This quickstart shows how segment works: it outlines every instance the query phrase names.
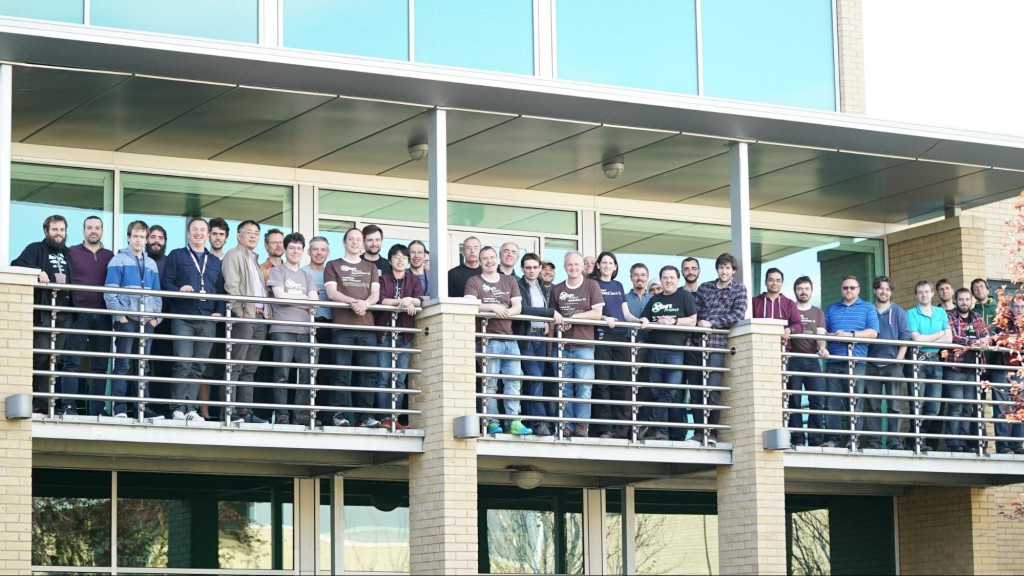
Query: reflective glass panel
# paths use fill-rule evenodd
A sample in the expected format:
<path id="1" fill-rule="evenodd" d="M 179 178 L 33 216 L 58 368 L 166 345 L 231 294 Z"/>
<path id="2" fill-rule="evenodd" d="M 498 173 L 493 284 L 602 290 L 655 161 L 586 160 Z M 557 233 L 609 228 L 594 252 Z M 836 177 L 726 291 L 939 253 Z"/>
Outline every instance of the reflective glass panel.
<path id="1" fill-rule="evenodd" d="M 92 25 L 160 33 L 253 43 L 258 42 L 258 0 L 175 0 L 171 2 L 160 0 L 91 0 L 90 21 Z"/>
<path id="2" fill-rule="evenodd" d="M 111 473 L 105 472 L 34 469 L 32 476 L 32 564 L 42 566 L 102 567 L 111 565 Z"/>
<path id="3" fill-rule="evenodd" d="M 558 0 L 556 5 L 557 53 L 557 76 L 563 79 L 693 94 L 698 93 L 695 0 L 634 0 L 627 5 L 619 0 Z"/>
<path id="4" fill-rule="evenodd" d="M 783 293 L 793 299 L 792 284 L 795 279 L 805 275 L 811 278 L 814 286 L 813 305 L 830 304 L 839 298 L 841 278 L 849 274 L 862 278 L 872 278 L 884 271 L 884 245 L 882 240 L 762 229 L 752 229 L 752 277 L 755 295 L 763 290 L 763 277 L 766 270 L 774 266 L 782 271 L 785 279 Z M 661 267 L 669 264 L 679 268 L 684 257 L 697 257 L 701 269 L 700 282 L 715 279 L 714 261 L 722 253 L 732 251 L 730 226 L 616 216 L 605 214 L 601 217 L 601 249 L 614 252 L 619 262 L 619 276 L 623 277 L 634 263 L 644 263 L 648 268 L 652 279 L 656 278 Z"/>
<path id="5" fill-rule="evenodd" d="M 893 498 L 886 496 L 822 496 L 790 494 L 786 496 L 786 525 L 788 573 L 794 575 L 867 573 L 874 574 L 896 574 L 896 546 Z"/>
<path id="6" fill-rule="evenodd" d="M 533 34 L 533 2 L 529 0 L 415 0 L 415 61 L 426 63 L 531 75 L 534 73 Z"/>
<path id="7" fill-rule="evenodd" d="M 400 60 L 407 60 L 409 55 L 408 0 L 283 0 L 283 44 L 289 47 Z"/>
<path id="8" fill-rule="evenodd" d="M 83 0 L 48 0 L 44 1 L 8 0 L 0 0 L 0 15 L 17 17 L 66 22 L 80 24 L 84 22 L 84 13 Z"/>
<path id="9" fill-rule="evenodd" d="M 48 217 L 55 214 L 63 215 L 68 221 L 66 244 L 70 246 L 83 242 L 83 225 L 86 217 L 94 215 L 101 217 L 105 225 L 102 239 L 105 246 L 112 247 L 113 185 L 113 172 L 30 164 L 14 163 L 11 169 L 11 222 L 20 223 L 8 229 L 12 258 L 17 256 L 25 246 L 43 238 L 42 223 Z"/>
<path id="10" fill-rule="evenodd" d="M 479 486 L 480 517 L 486 519 L 479 537 L 482 543 L 486 537 L 486 555 L 481 554 L 478 569 L 481 573 L 544 574 L 581 574 L 583 570 L 582 491 L 572 489 L 538 488 L 527 491 L 511 486 Z"/>
<path id="11" fill-rule="evenodd" d="M 251 219 L 260 224 L 262 234 L 275 227 L 287 234 L 291 232 L 292 218 L 293 187 L 285 186 L 143 174 L 121 173 L 123 222 L 140 219 L 150 225 L 159 224 L 167 230 L 167 251 L 185 245 L 185 225 L 192 216 L 201 216 L 208 219 L 219 216 L 226 219 L 230 227 L 226 249 L 235 247 L 235 229 L 241 221 Z M 262 259 L 266 254 L 261 241 L 255 250 Z"/>
<path id="12" fill-rule="evenodd" d="M 715 0 L 702 3 L 702 35 L 704 94 L 708 96 L 826 110 L 836 110 L 832 0 L 802 0 L 798 2 L 765 2 L 761 0 Z"/>
<path id="13" fill-rule="evenodd" d="M 408 573 L 410 569 L 408 484 L 401 482 L 373 481 L 345 481 L 344 486 L 344 572 L 367 573 L 377 572 L 392 573 Z M 322 545 L 320 563 L 321 569 L 330 570 L 330 557 L 323 551 L 331 548 L 323 545 L 331 541 L 330 492 L 330 482 L 324 479 L 321 483 L 322 497 L 321 503 L 320 536 Z"/>

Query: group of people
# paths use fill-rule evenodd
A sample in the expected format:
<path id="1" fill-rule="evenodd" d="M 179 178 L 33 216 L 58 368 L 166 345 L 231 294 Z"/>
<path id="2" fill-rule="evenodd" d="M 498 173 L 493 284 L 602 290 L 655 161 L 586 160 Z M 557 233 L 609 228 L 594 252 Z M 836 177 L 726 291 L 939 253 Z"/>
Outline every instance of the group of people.
<path id="1" fill-rule="evenodd" d="M 980 417 L 978 400 L 984 395 L 978 381 L 990 381 L 993 401 L 993 417 L 1003 421 L 994 425 L 996 436 L 1021 440 L 996 440 L 996 452 L 1003 454 L 1024 454 L 1024 426 L 1004 420 L 1007 413 L 1014 411 L 1007 384 L 1015 372 L 1001 367 L 1017 364 L 1010 354 L 989 349 L 990 337 L 1001 330 L 1018 331 L 1018 319 L 1024 323 L 1024 300 L 1016 297 L 1001 317 L 986 280 L 977 277 L 968 287 L 955 288 L 947 279 L 939 279 L 934 287 L 926 279 L 915 283 L 916 306 L 906 311 L 892 300 L 895 284 L 887 275 L 873 279 L 874 304 L 861 299 L 859 279 L 850 275 L 842 279 L 840 300 L 823 310 L 810 305 L 811 280 L 803 276 L 794 283 L 795 304 L 781 294 L 782 272 L 772 268 L 766 275 L 767 292 L 759 297 L 772 304 L 764 316 L 787 320 L 787 333 L 819 334 L 881 340 L 877 343 L 793 339 L 787 344 L 791 352 L 804 355 L 789 357 L 788 370 L 803 374 L 788 376 L 788 390 L 806 393 L 809 410 L 806 433 L 793 433 L 792 444 L 828 447 L 848 446 L 851 439 L 836 432 L 850 425 L 844 414 L 851 406 L 838 396 L 816 396 L 811 392 L 847 393 L 852 379 L 854 393 L 866 395 L 853 404 L 854 412 L 883 414 L 883 397 L 886 401 L 884 425 L 882 416 L 862 416 L 855 421 L 861 444 L 866 448 L 902 450 L 912 447 L 899 435 L 918 430 L 909 414 L 920 416 L 920 433 L 946 436 L 943 448 L 953 453 L 984 449 L 977 422 L 968 417 Z M 923 452 L 940 448 L 935 437 L 925 437 L 921 442 Z M 803 420 L 801 413 L 790 413 L 789 428 L 802 428 Z M 789 396 L 789 409 L 801 409 L 802 395 L 794 393 Z M 910 360 L 912 355 L 921 362 L 917 370 L 901 361 Z M 915 397 L 916 408 L 899 397 Z M 935 344 L 956 344 L 967 348 L 940 347 Z M 824 374 L 817 358 L 825 359 Z M 755 298 L 755 318 L 759 309 Z"/>
<path id="2" fill-rule="evenodd" d="M 650 271 L 642 262 L 631 266 L 629 291 L 616 279 L 619 270 L 616 256 L 606 250 L 593 259 L 574 251 L 566 254 L 563 262 L 566 280 L 557 284 L 543 276 L 544 269 L 553 265 L 532 252 L 521 256 L 515 242 L 506 242 L 497 251 L 471 236 L 463 242 L 462 263 L 449 271 L 449 295 L 479 300 L 479 311 L 489 315 L 479 328 L 486 334 L 485 371 L 486 414 L 495 415 L 487 422 L 487 433 L 554 435 L 553 422 L 558 422 L 563 437 L 629 438 L 632 409 L 628 404 L 601 402 L 631 400 L 631 348 L 629 331 L 617 323 L 640 323 L 645 341 L 652 345 L 704 347 L 690 351 L 659 347 L 643 348 L 645 363 L 654 364 L 640 379 L 653 384 L 642 389 L 641 399 L 658 403 L 640 417 L 664 424 L 645 431 L 652 440 L 687 440 L 687 411 L 666 406 L 683 402 L 689 392 L 690 403 L 703 406 L 694 410 L 694 422 L 710 424 L 710 428 L 696 427 L 691 441 L 715 444 L 721 393 L 713 388 L 720 385 L 725 358 L 725 334 L 710 333 L 705 343 L 697 333 L 653 327 L 682 326 L 727 329 L 744 318 L 748 303 L 746 287 L 733 279 L 739 267 L 736 259 L 726 252 L 716 259 L 716 279 L 699 284 L 700 266 L 696 258 L 684 258 L 681 268 L 666 265 L 658 271 L 658 291 L 649 290 Z M 556 334 L 565 339 L 557 363 L 545 337 Z M 563 380 L 560 391 L 545 390 L 544 382 L 529 377 L 555 376 Z M 496 395 L 500 379 L 504 396 L 529 396 L 527 401 L 507 397 L 500 404 Z M 709 391 L 679 387 L 684 383 L 709 386 Z M 563 399 L 564 409 L 559 416 L 553 396 Z M 552 320 L 515 319 L 519 315 Z M 604 422 L 590 426 L 591 417 Z M 515 275 L 517 262 L 522 276 Z"/>
<path id="3" fill-rule="evenodd" d="M 408 354 L 396 350 L 412 346 L 407 332 L 365 330 L 370 326 L 388 326 L 392 315 L 367 310 L 377 304 L 399 307 L 398 325 L 409 327 L 428 290 L 428 253 L 422 242 L 392 245 L 386 258 L 380 254 L 383 232 L 375 224 L 345 232 L 343 256 L 331 261 L 329 241 L 319 235 L 306 242 L 304 235 L 272 229 L 262 235 L 267 257 L 261 264 L 255 251 L 261 236 L 261 225 L 249 219 L 236 225 L 237 246 L 225 251 L 229 228 L 225 219 L 192 217 L 186 225 L 186 245 L 166 253 L 167 230 L 136 220 L 127 225 L 127 247 L 115 254 L 102 246 L 103 222 L 97 215 L 84 219 L 82 244 L 67 247 L 67 219 L 55 214 L 43 222 L 44 240 L 28 244 L 12 265 L 41 269 L 38 281 L 44 285 L 68 284 L 134 289 L 134 293 L 75 290 L 36 290 L 36 304 L 49 305 L 53 293 L 58 307 L 75 307 L 79 312 L 39 310 L 34 319 L 35 326 L 56 326 L 54 348 L 61 351 L 60 364 L 59 394 L 105 395 L 108 369 L 111 379 L 112 410 L 100 399 L 86 403 L 88 414 L 128 418 L 126 395 L 150 398 L 150 388 L 143 383 L 151 362 L 142 363 L 141 378 L 129 377 L 130 354 L 150 353 L 156 331 L 172 334 L 168 401 L 168 415 L 175 420 L 195 421 L 207 419 L 211 388 L 202 384 L 216 342 L 224 339 L 227 325 L 222 319 L 230 307 L 230 364 L 217 363 L 209 376 L 234 382 L 232 422 L 267 423 L 251 409 L 256 364 L 267 341 L 274 361 L 273 382 L 288 383 L 294 362 L 297 384 L 311 384 L 311 351 L 320 351 L 319 362 L 338 366 L 325 379 L 336 387 L 360 386 L 368 391 L 349 394 L 336 391 L 318 399 L 335 426 L 349 426 L 348 411 L 355 412 L 357 426 L 405 426 L 389 420 L 393 394 L 379 389 L 405 385 L 405 373 L 372 370 L 381 367 L 408 367 Z M 310 425 L 310 409 L 277 409 L 268 415 L 276 423 Z M 331 324 L 314 330 L 317 342 L 382 348 L 382 352 L 311 347 L 310 311 L 317 322 Z M 347 307 L 272 303 L 273 299 L 343 302 Z M 72 397 L 62 397 L 59 404 L 64 415 L 78 414 L 79 405 Z M 272 403 L 289 405 L 289 387 L 272 388 Z M 310 406 L 310 388 L 297 386 L 293 405 Z M 147 289 L 192 294 L 175 298 L 141 297 Z M 34 370 L 49 372 L 50 354 L 35 354 Z M 50 376 L 40 373 L 33 379 L 36 392 L 48 392 Z M 34 348 L 50 349 L 50 332 L 36 332 Z M 107 360 L 88 352 L 110 352 L 112 331 L 116 356 L 111 369 Z M 134 417 L 162 418 L 150 402 Z M 202 298 L 201 294 L 224 294 L 247 297 L 246 301 Z M 86 357 L 91 378 L 85 386 L 79 378 Z M 43 410 L 45 401 L 37 400 L 36 409 Z M 175 317 L 163 321 L 161 312 Z M 300 265 L 307 253 L 309 264 Z"/>

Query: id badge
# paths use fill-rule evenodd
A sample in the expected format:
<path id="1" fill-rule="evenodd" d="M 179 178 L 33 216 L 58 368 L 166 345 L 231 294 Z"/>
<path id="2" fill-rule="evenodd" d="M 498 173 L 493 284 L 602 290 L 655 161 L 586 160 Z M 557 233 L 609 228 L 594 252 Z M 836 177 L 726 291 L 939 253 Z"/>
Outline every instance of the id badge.
<path id="1" fill-rule="evenodd" d="M 201 287 L 200 291 L 198 292 L 201 294 L 205 294 L 206 292 L 204 287 Z M 200 302 L 206 302 L 206 299 L 200 299 Z"/>

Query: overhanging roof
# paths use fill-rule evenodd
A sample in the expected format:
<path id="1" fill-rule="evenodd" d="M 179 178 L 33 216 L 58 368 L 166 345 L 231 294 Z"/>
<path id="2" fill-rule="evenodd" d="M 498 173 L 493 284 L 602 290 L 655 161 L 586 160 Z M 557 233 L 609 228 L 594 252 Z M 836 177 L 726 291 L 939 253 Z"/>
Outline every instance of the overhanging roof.
<path id="1" fill-rule="evenodd" d="M 738 140 L 750 142 L 751 205 L 754 210 L 893 223 L 914 221 L 940 215 L 947 206 L 971 207 L 1016 195 L 1024 184 L 1024 139 L 881 121 L 863 117 L 432 66 L 138 33 L 0 19 L 0 60 L 72 68 L 61 70 L 18 65 L 14 80 L 14 140 L 18 142 L 426 179 L 426 163 L 408 160 L 407 145 L 426 139 L 426 112 L 434 107 L 454 108 L 448 114 L 450 181 L 461 183 L 722 207 L 729 206 L 728 144 Z M 622 156 L 627 169 L 618 179 L 606 179 L 601 170 L 602 160 Z"/>

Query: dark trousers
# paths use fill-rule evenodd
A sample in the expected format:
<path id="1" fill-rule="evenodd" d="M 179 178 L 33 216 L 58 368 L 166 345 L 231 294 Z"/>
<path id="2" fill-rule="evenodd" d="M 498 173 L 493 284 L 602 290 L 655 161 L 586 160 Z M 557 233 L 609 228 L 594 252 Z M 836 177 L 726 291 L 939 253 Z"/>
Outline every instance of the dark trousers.
<path id="1" fill-rule="evenodd" d="M 54 324 L 55 328 L 61 331 L 57 333 L 53 350 L 60 352 L 66 350 L 66 342 L 67 336 L 64 330 L 73 327 L 74 319 L 71 313 L 57 312 Z M 51 349 L 51 332 L 35 332 L 33 339 L 33 348 L 38 349 Z M 50 370 L 51 354 L 33 354 L 33 370 Z M 33 388 L 35 392 L 43 393 L 50 392 L 50 377 L 41 375 L 33 376 Z M 36 326 L 51 326 L 49 321 L 50 315 L 37 315 Z M 41 399 L 35 399 L 33 403 L 36 409 L 43 411 L 48 404 L 47 400 Z M 57 354 L 54 368 L 59 370 L 62 365 L 62 355 Z M 55 393 L 60 391 L 55 383 L 54 389 Z M 40 316 L 45 316 L 45 323 L 43 320 Z"/>
<path id="2" fill-rule="evenodd" d="M 63 372 L 80 372 L 84 362 L 88 364 L 88 371 L 97 377 L 86 379 L 86 387 L 82 387 L 82 379 L 72 376 L 61 376 L 61 394 L 82 394 L 83 390 L 91 394 L 96 394 L 95 390 L 106 387 L 106 375 L 109 364 L 109 358 L 75 356 L 70 354 L 63 359 Z M 111 336 L 98 336 L 71 334 L 66 339 L 67 351 L 111 352 Z M 111 318 L 108 314 L 88 313 L 78 313 L 73 325 L 74 329 L 110 332 L 111 328 Z M 62 397 L 61 405 L 65 408 L 76 406 L 75 400 Z"/>
<path id="3" fill-rule="evenodd" d="M 595 364 L 595 379 L 600 380 L 614 380 L 623 382 L 623 385 L 595 384 L 593 388 L 594 410 L 594 418 L 631 421 L 631 408 L 627 405 L 615 405 L 603 404 L 599 400 L 610 400 L 625 401 L 631 399 L 630 368 L 629 363 L 631 359 L 630 348 L 626 346 L 603 346 L 599 344 L 595 348 L 594 359 L 598 360 L 615 361 L 622 364 L 614 365 Z M 610 431 L 616 438 L 627 438 L 628 426 L 614 426 L 606 424 L 595 424 L 590 435 L 600 435 Z M 630 342 L 628 333 L 618 334 L 602 331 L 599 342 Z"/>

